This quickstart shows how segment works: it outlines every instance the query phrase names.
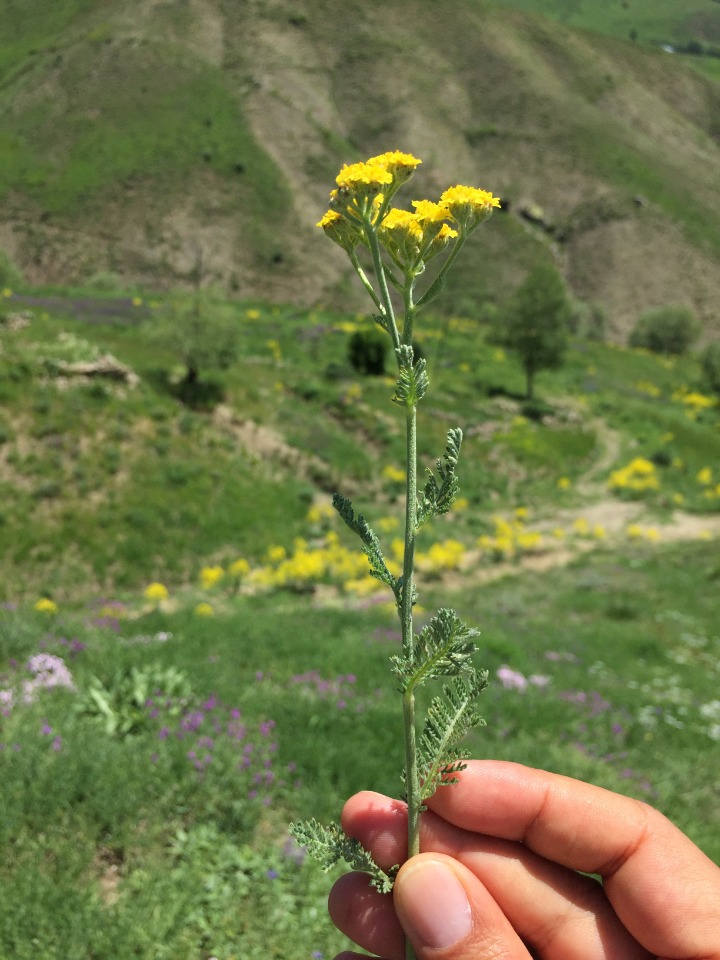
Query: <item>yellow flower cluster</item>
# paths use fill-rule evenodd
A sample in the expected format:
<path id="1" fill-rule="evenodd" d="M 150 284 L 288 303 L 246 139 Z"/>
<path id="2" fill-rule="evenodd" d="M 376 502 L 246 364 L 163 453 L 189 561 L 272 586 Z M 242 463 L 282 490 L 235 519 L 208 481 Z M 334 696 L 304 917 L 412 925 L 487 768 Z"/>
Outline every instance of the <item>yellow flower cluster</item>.
<path id="1" fill-rule="evenodd" d="M 527 554 L 541 552 L 544 548 L 543 538 L 541 532 L 528 530 L 525 526 L 526 511 L 520 507 L 515 513 L 515 517 L 509 520 L 499 516 L 493 517 L 494 529 L 494 535 L 482 535 L 477 541 L 477 546 L 494 561 L 501 561 Z"/>
<path id="2" fill-rule="evenodd" d="M 41 597 L 34 605 L 35 611 L 52 616 L 58 612 L 58 606 L 54 601 L 46 597 Z"/>
<path id="3" fill-rule="evenodd" d="M 214 566 L 206 566 L 201 569 L 200 574 L 200 582 L 203 589 L 211 589 L 217 585 L 223 578 L 225 573 L 221 566 L 216 565 Z"/>
<path id="4" fill-rule="evenodd" d="M 626 531 L 626 536 L 632 540 L 645 540 L 653 543 L 658 542 L 661 538 L 660 532 L 655 527 L 644 527 L 639 524 L 635 523 L 627 526 Z"/>
<path id="5" fill-rule="evenodd" d="M 687 387 L 682 387 L 672 393 L 672 399 L 685 405 L 687 416 L 691 419 L 696 419 L 699 414 L 704 410 L 712 409 L 716 406 L 717 402 L 715 398 L 704 395 L 696 391 L 690 391 Z"/>
<path id="6" fill-rule="evenodd" d="M 439 575 L 445 571 L 456 570 L 460 567 L 461 562 L 466 553 L 466 548 L 462 543 L 454 539 L 447 539 L 441 542 L 433 543 L 427 551 L 416 553 L 415 560 L 417 569 L 429 575 Z"/>
<path id="7" fill-rule="evenodd" d="M 331 207 L 317 224 L 329 238 L 350 253 L 360 242 L 367 242 L 367 229 L 376 227 L 380 239 L 393 261 L 404 268 L 414 268 L 430 259 L 443 250 L 449 241 L 458 237 L 458 229 L 465 235 L 489 217 L 501 202 L 489 192 L 472 187 L 458 185 L 447 189 L 437 202 L 424 199 L 413 201 L 414 212 L 389 206 L 392 197 L 411 176 L 421 161 L 409 154 L 393 150 L 363 162 L 343 166 L 336 179 L 337 188 L 330 193 Z"/>
<path id="8" fill-rule="evenodd" d="M 702 492 L 704 499 L 713 500 L 720 498 L 720 483 L 714 485 L 714 477 L 712 468 L 708 466 L 701 468 L 696 477 L 698 483 L 704 487 Z"/>
<path id="9" fill-rule="evenodd" d="M 661 396 L 662 392 L 660 388 L 657 385 L 650 381 L 640 381 L 635 384 L 636 391 L 643 393 L 653 398 L 657 398 Z"/>
<path id="10" fill-rule="evenodd" d="M 144 591 L 144 597 L 149 601 L 155 603 L 159 603 L 169 598 L 169 594 L 168 589 L 161 583 L 156 581 L 149 584 Z"/>
<path id="11" fill-rule="evenodd" d="M 655 466 L 651 461 L 641 457 L 636 457 L 626 466 L 611 473 L 608 482 L 610 489 L 616 492 L 628 493 L 632 496 L 660 489 L 660 483 Z"/>
<path id="12" fill-rule="evenodd" d="M 384 466 L 382 473 L 382 477 L 392 483 L 405 483 L 406 475 L 405 471 L 391 464 Z"/>
<path id="13" fill-rule="evenodd" d="M 267 554 L 268 562 L 251 570 L 247 578 L 248 585 L 263 588 L 299 586 L 327 581 L 345 583 L 356 580 L 367 574 L 369 569 L 367 558 L 362 553 L 349 550 L 341 545 L 337 534 L 331 531 L 313 546 L 301 538 L 296 539 L 292 552 L 288 553 L 283 546 L 271 547 Z"/>

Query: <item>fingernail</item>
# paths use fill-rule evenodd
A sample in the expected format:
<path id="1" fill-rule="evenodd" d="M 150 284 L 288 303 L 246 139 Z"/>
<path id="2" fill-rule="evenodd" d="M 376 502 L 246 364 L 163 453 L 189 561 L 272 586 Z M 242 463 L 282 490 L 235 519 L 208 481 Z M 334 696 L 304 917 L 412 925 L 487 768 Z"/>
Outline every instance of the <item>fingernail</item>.
<path id="1" fill-rule="evenodd" d="M 443 862 L 423 859 L 405 869 L 395 889 L 395 905 L 401 921 L 412 942 L 432 948 L 447 948 L 464 939 L 470 932 L 472 925 L 471 909 L 464 888 L 452 870 Z"/>

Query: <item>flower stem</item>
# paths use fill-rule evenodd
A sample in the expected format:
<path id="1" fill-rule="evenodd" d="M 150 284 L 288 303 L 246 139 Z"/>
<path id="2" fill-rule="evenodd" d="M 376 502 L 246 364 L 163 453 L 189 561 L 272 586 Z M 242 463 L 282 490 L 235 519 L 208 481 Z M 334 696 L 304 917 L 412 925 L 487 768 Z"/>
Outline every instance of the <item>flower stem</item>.
<path id="1" fill-rule="evenodd" d="M 411 664 L 414 658 L 413 612 L 414 594 L 414 555 L 417 520 L 417 428 L 416 407 L 414 403 L 409 403 L 406 410 L 406 465 L 407 469 L 406 496 L 405 536 L 402 591 L 400 613 L 403 649 Z M 408 858 L 420 853 L 420 827 L 421 799 L 417 760 L 414 684 L 410 684 L 403 696 L 403 716 L 405 747 L 405 775 L 408 810 Z M 415 960 L 415 955 L 410 943 L 406 940 L 406 960 Z"/>

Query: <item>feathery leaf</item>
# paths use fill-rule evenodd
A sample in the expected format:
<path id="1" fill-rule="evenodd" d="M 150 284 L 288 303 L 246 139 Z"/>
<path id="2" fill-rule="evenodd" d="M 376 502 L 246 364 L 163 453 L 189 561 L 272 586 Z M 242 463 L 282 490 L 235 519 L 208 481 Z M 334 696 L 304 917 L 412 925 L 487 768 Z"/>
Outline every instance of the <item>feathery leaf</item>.
<path id="1" fill-rule="evenodd" d="M 290 824 L 290 832 L 297 842 L 306 848 L 309 854 L 320 863 L 323 870 L 327 872 L 342 859 L 352 868 L 369 874 L 371 884 L 382 893 L 389 893 L 392 889 L 398 865 L 386 872 L 376 864 L 371 855 L 360 843 L 357 839 L 347 837 L 340 825 L 334 822 L 324 825 L 313 818 L 306 821 Z"/>
<path id="2" fill-rule="evenodd" d="M 445 451 L 442 459 L 436 460 L 436 469 L 440 479 L 439 483 L 432 471 L 427 470 L 428 476 L 421 499 L 418 497 L 416 529 L 428 520 L 435 516 L 447 513 L 455 499 L 459 488 L 459 483 L 455 473 L 457 467 L 463 435 L 461 429 L 455 428 L 448 431 Z"/>

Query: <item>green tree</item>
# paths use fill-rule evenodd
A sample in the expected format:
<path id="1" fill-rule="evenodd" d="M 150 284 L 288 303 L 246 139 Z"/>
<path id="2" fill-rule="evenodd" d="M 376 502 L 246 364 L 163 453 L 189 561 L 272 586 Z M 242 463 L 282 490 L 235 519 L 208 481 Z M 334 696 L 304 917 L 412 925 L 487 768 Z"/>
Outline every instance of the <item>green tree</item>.
<path id="1" fill-rule="evenodd" d="M 537 372 L 548 369 L 555 369 L 561 365 L 568 340 L 568 326 L 570 315 L 570 304 L 563 281 L 557 271 L 549 264 L 539 264 L 529 274 L 506 305 L 503 315 L 502 339 L 504 344 L 518 355 L 526 376 L 526 395 L 528 399 L 534 399 L 534 383 Z"/>
<path id="2" fill-rule="evenodd" d="M 179 396 L 184 400 L 198 399 L 202 393 L 201 376 L 209 371 L 226 369 L 235 361 L 239 347 L 239 335 L 236 319 L 222 314 L 219 309 L 208 304 L 202 290 L 202 249 L 197 245 L 195 267 L 193 279 L 194 295 L 190 304 L 171 303 L 165 311 L 157 332 L 159 340 L 167 345 L 181 361 L 184 368 L 184 375 L 179 387 Z"/>

